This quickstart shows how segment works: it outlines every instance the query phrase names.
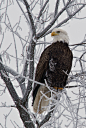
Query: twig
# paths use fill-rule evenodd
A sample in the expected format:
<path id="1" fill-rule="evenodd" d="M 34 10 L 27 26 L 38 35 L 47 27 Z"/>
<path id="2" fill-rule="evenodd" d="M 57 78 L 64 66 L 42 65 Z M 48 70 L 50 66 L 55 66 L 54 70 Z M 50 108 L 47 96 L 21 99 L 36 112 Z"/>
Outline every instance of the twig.
<path id="1" fill-rule="evenodd" d="M 18 71 L 18 62 L 17 51 L 16 42 L 15 38 L 14 33 L 12 33 L 14 42 L 15 49 L 16 61 L 17 73 Z M 12 27 L 8 16 L 7 14 L 7 18 L 9 22 L 11 28 L 12 30 Z"/>
<path id="2" fill-rule="evenodd" d="M 45 4 L 43 6 L 40 11 L 38 17 L 38 21 L 40 17 L 41 17 L 42 13 L 49 1 L 50 0 L 46 0 Z"/>
<path id="3" fill-rule="evenodd" d="M 56 1 L 55 12 L 54 17 L 57 15 L 58 11 L 59 4 L 60 0 L 58 0 Z"/>
<path id="4" fill-rule="evenodd" d="M 7 88 L 8 88 L 10 94 L 12 98 L 15 103 L 19 101 L 19 98 L 14 88 L 12 83 L 11 83 L 10 79 L 5 77 L 2 73 L 3 71 L 6 75 L 7 77 L 8 75 L 2 63 L 1 62 L 2 60 L 0 55 L 0 69 L 1 77 L 5 83 Z"/>
<path id="5" fill-rule="evenodd" d="M 65 86 L 65 88 L 69 88 L 67 89 L 78 87 L 81 85 L 76 85 L 74 86 Z"/>
<path id="6" fill-rule="evenodd" d="M 31 10 L 30 12 L 30 7 L 27 1 L 28 0 L 23 0 L 25 4 L 27 11 L 30 21 L 31 25 L 32 35 L 35 36 L 36 34 L 36 30 L 34 25 L 34 21 L 32 17 Z"/>
<path id="7" fill-rule="evenodd" d="M 0 49 L 4 38 L 4 32 L 3 35 L 0 45 Z"/>
<path id="8" fill-rule="evenodd" d="M 52 106 L 51 109 L 51 110 L 40 123 L 40 127 L 50 119 L 51 115 L 54 110 L 53 108 L 56 106 Z"/>
<path id="9" fill-rule="evenodd" d="M 58 28 L 59 27 L 63 24 L 67 22 L 69 20 L 75 15 L 84 7 L 86 6 L 84 5 L 83 4 L 80 8 L 67 18 L 54 27 L 54 28 Z M 45 36 L 51 33 L 53 29 L 52 27 L 52 29 L 45 33 L 43 33 L 45 34 L 41 36 Z M 71 44 L 71 46 L 72 46 L 72 45 Z"/>
<path id="10" fill-rule="evenodd" d="M 37 34 L 36 37 L 36 39 L 38 39 L 42 37 L 53 25 L 57 19 L 65 10 L 71 1 L 72 0 L 69 0 L 66 5 L 56 16 L 53 20 L 52 22 L 51 20 L 51 22 L 42 32 Z"/>
<path id="11" fill-rule="evenodd" d="M 6 49 L 1 55 L 3 56 L 10 47 L 12 44 L 11 42 L 10 44 Z"/>
<path id="12" fill-rule="evenodd" d="M 25 17 L 29 25 L 29 23 L 30 23 L 27 17 L 20 4 L 18 0 L 16 0 L 16 1 L 18 5 Z"/>
<path id="13" fill-rule="evenodd" d="M 0 124 L 1 128 L 4 128 L 1 123 Z"/>

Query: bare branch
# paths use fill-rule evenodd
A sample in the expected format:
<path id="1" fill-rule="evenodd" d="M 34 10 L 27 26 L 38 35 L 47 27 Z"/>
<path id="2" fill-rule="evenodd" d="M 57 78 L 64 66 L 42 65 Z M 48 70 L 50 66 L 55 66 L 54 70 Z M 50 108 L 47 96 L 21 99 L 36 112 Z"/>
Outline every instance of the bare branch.
<path id="1" fill-rule="evenodd" d="M 17 49 L 15 37 L 13 33 L 12 32 L 14 42 L 15 50 L 16 57 L 16 61 L 17 73 L 18 71 L 18 60 Z M 7 16 L 9 15 L 6 15 L 10 25 L 11 29 L 12 29 L 12 28 L 9 17 Z"/>
<path id="2" fill-rule="evenodd" d="M 65 23 L 69 20 L 75 15 L 82 9 L 86 6 L 84 5 L 83 4 L 80 8 L 67 18 L 54 27 L 54 28 L 58 27 L 57 28 L 61 26 L 61 25 Z M 53 28 L 51 30 L 45 33 L 43 33 L 45 34 L 41 36 L 45 36 L 52 32 Z M 49 29 L 48 28 L 48 30 L 49 30 Z"/>
<path id="3" fill-rule="evenodd" d="M 32 16 L 30 9 L 30 7 L 27 1 L 28 0 L 23 0 L 25 4 L 27 11 L 30 21 L 31 25 L 32 35 L 35 36 L 36 34 L 36 32 L 33 19 Z"/>
<path id="4" fill-rule="evenodd" d="M 40 127 L 45 123 L 51 118 L 51 114 L 53 113 L 53 108 L 56 106 L 52 106 L 51 109 L 51 110 L 40 123 Z"/>
<path id="5" fill-rule="evenodd" d="M 1 62 L 2 60 L 0 55 L 0 69 L 1 77 L 5 83 L 7 88 L 8 88 L 8 90 L 12 98 L 15 103 L 19 101 L 19 98 L 10 80 L 10 79 L 5 77 L 4 74 L 7 76 L 9 75 L 7 74 L 5 69 Z"/>
<path id="6" fill-rule="evenodd" d="M 71 0 L 69 0 L 66 5 L 56 16 L 51 22 L 42 32 L 37 34 L 36 37 L 36 39 L 38 39 L 42 37 L 53 25 L 59 16 L 64 12 L 67 7 L 71 2 Z"/>
<path id="7" fill-rule="evenodd" d="M 27 17 L 20 4 L 18 0 L 16 0 L 18 5 L 20 8 L 26 19 L 29 25 L 29 23 L 30 23 L 28 18 Z"/>
<path id="8" fill-rule="evenodd" d="M 60 0 L 58 0 L 56 1 L 55 12 L 54 17 L 57 15 L 58 11 L 59 4 Z"/>
<path id="9" fill-rule="evenodd" d="M 4 38 L 4 32 L 3 35 L 0 45 L 0 49 Z"/>
<path id="10" fill-rule="evenodd" d="M 31 41 L 31 45 L 30 54 L 31 52 L 29 59 L 32 60 L 33 60 L 31 63 L 30 61 L 30 65 L 29 78 L 32 79 L 33 79 L 34 70 L 34 52 L 35 44 L 33 40 Z M 31 81 L 28 81 L 28 84 L 26 92 L 22 100 L 23 104 L 24 103 L 27 101 L 28 97 L 29 94 L 32 88 L 32 84 Z M 27 61 L 26 63 L 26 67 L 27 67 Z M 27 68 L 25 68 L 25 69 L 26 69 Z"/>
<path id="11" fill-rule="evenodd" d="M 40 11 L 38 17 L 38 21 L 40 17 L 41 17 L 42 13 L 49 1 L 50 0 L 46 0 L 45 4 L 43 6 Z"/>
<path id="12" fill-rule="evenodd" d="M 24 106 L 20 105 L 17 105 L 18 111 L 19 109 L 20 116 L 24 124 L 25 128 L 35 128 L 35 127 L 32 120 L 31 121 L 30 115 L 27 111 L 27 110 Z M 26 122 L 29 121 L 29 123 Z"/>

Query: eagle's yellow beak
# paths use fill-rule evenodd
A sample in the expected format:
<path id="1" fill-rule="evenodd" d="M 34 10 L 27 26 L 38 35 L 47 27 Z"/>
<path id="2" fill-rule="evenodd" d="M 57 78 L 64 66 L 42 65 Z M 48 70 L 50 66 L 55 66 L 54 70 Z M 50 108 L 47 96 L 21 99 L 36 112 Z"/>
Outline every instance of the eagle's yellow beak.
<path id="1" fill-rule="evenodd" d="M 52 32 L 51 35 L 52 36 L 60 35 L 58 33 L 54 32 Z"/>

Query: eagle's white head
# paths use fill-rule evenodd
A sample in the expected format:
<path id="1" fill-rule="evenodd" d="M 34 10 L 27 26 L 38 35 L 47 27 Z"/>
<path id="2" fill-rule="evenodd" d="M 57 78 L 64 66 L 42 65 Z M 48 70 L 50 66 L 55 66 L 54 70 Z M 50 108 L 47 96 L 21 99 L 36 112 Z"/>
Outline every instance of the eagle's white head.
<path id="1" fill-rule="evenodd" d="M 53 38 L 53 42 L 61 41 L 65 42 L 69 44 L 69 38 L 67 32 L 59 28 L 54 28 L 51 34 L 51 35 Z"/>

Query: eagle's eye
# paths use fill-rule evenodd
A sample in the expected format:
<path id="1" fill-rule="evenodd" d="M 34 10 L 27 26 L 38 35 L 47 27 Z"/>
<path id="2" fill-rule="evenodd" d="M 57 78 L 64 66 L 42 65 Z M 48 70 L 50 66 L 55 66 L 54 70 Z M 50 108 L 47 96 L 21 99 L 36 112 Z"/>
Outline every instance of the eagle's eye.
<path id="1" fill-rule="evenodd" d="M 57 33 L 60 33 L 60 31 L 57 31 Z"/>

